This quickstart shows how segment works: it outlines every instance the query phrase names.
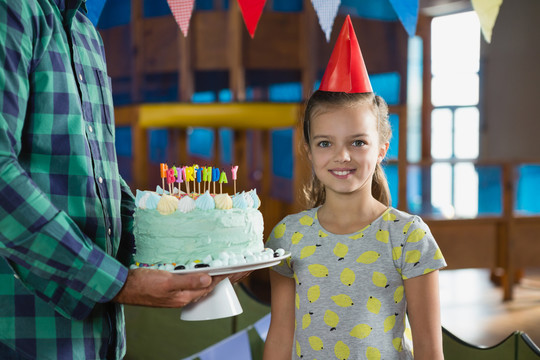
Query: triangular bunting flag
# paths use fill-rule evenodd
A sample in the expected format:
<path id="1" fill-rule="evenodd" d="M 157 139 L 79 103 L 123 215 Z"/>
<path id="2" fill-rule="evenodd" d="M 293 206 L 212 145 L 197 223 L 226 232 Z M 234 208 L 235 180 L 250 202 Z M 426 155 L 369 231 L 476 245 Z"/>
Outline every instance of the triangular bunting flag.
<path id="1" fill-rule="evenodd" d="M 418 17 L 419 5 L 419 0 L 389 0 L 402 24 L 410 37 L 415 36 Z"/>
<path id="2" fill-rule="evenodd" d="M 99 19 L 104 7 L 106 0 L 93 0 L 91 1 L 87 1 L 86 3 L 87 13 L 87 17 L 90 19 L 94 26 L 97 26 Z"/>
<path id="3" fill-rule="evenodd" d="M 264 7 L 266 0 L 237 0 L 240 7 L 244 21 L 251 38 L 253 38 L 257 26 Z"/>
<path id="4" fill-rule="evenodd" d="M 360 93 L 372 92 L 372 88 L 355 32 L 349 16 L 347 16 L 335 44 L 329 61 L 319 87 L 319 90 L 333 92 Z"/>
<path id="5" fill-rule="evenodd" d="M 327 42 L 329 42 L 332 29 L 333 25 L 341 0 L 312 0 L 313 6 L 317 14 L 321 28 L 325 34 Z"/>
<path id="6" fill-rule="evenodd" d="M 167 1 L 176 21 L 178 24 L 184 36 L 186 37 L 188 33 L 190 19 L 193 11 L 194 0 L 167 0 Z"/>
<path id="7" fill-rule="evenodd" d="M 269 313 L 262 318 L 260 319 L 253 325 L 261 339 L 264 341 L 266 341 L 267 334 L 269 329 L 269 326 L 271 318 L 271 314 Z"/>
<path id="8" fill-rule="evenodd" d="M 474 9 L 478 15 L 483 35 L 487 43 L 491 43 L 492 31 L 494 26 L 503 0 L 472 0 L 472 4 Z"/>
<path id="9" fill-rule="evenodd" d="M 246 330 L 243 330 L 213 345 L 197 354 L 201 360 L 210 360 L 233 359 L 251 359 L 251 351 L 248 334 Z"/>

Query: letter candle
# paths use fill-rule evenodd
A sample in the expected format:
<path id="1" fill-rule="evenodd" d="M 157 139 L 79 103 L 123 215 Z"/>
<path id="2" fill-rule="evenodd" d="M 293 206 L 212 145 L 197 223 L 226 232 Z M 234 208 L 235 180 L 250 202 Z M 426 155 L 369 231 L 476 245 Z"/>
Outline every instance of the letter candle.
<path id="1" fill-rule="evenodd" d="M 173 176 L 172 187 L 173 192 L 170 194 L 173 195 L 175 188 L 175 184 L 178 174 L 177 170 L 175 165 L 174 164 L 172 168 L 171 168 L 173 172 L 172 171 Z"/>
<path id="2" fill-rule="evenodd" d="M 176 176 L 176 181 L 178 184 L 179 194 L 180 196 L 181 188 L 181 184 L 183 181 L 183 173 L 182 168 L 176 168 L 175 166 Z"/>
<path id="3" fill-rule="evenodd" d="M 160 163 L 160 175 L 162 179 L 162 188 L 165 189 L 165 179 L 167 176 L 167 172 L 168 168 L 167 164 L 164 163 Z"/>
<path id="4" fill-rule="evenodd" d="M 231 167 L 231 172 L 234 185 L 234 194 L 236 194 L 236 183 L 237 177 L 238 165 Z"/>
<path id="5" fill-rule="evenodd" d="M 197 168 L 196 171 L 196 180 L 198 184 L 198 191 L 199 195 L 201 193 L 201 189 L 200 187 L 202 179 L 202 175 L 203 169 L 201 168 Z"/>
<path id="6" fill-rule="evenodd" d="M 195 165 L 192 165 L 193 171 L 193 175 L 192 179 L 193 183 L 193 193 L 197 192 L 196 191 L 196 180 L 197 170 L 199 166 L 197 164 L 193 164 Z"/>
<path id="7" fill-rule="evenodd" d="M 182 170 L 183 170 L 184 175 L 184 179 L 186 183 L 186 187 L 187 193 L 188 195 L 190 193 L 189 180 L 190 182 L 193 176 L 193 168 L 191 167 L 184 166 Z"/>
<path id="8" fill-rule="evenodd" d="M 167 182 L 169 190 L 169 193 L 172 194 L 172 191 L 171 184 L 173 184 L 175 180 L 174 174 L 174 170 L 171 168 L 167 170 Z"/>
<path id="9" fill-rule="evenodd" d="M 222 185 L 223 183 L 227 184 L 228 182 L 227 177 L 225 171 L 222 171 L 220 175 L 219 184 L 220 182 L 220 193 L 222 193 Z"/>
<path id="10" fill-rule="evenodd" d="M 216 182 L 218 182 L 220 178 L 220 172 L 219 168 L 215 168 L 212 170 L 212 174 L 213 190 L 214 195 L 216 192 Z"/>
<path id="11" fill-rule="evenodd" d="M 212 167 L 204 167 L 203 170 L 203 174 L 202 174 L 204 185 L 204 192 L 206 192 L 206 184 L 208 181 L 208 190 L 210 190 L 210 182 L 212 178 Z"/>

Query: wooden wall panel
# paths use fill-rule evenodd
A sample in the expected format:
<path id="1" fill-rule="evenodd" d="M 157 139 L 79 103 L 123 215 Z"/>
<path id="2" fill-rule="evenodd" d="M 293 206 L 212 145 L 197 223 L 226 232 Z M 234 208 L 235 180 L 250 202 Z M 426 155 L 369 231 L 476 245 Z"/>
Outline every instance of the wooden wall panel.
<path id="1" fill-rule="evenodd" d="M 131 43 L 131 35 L 129 26 L 120 26 L 99 31 L 103 40 L 107 62 L 108 74 L 112 77 L 129 77 L 131 74 L 130 70 L 132 58 Z"/>
<path id="2" fill-rule="evenodd" d="M 513 250 L 515 268 L 540 267 L 540 219 L 537 218 L 533 219 L 516 219 L 512 234 L 513 240 Z"/>
<path id="3" fill-rule="evenodd" d="M 247 31 L 243 31 L 244 57 L 244 65 L 246 69 L 300 69 L 301 65 L 299 50 L 300 28 L 301 24 L 300 17 L 301 13 L 291 13 L 265 12 L 261 18 L 256 31 L 254 39 L 251 39 Z"/>
<path id="4" fill-rule="evenodd" d="M 229 14 L 225 11 L 214 11 L 212 12 L 200 11 L 195 13 L 194 11 L 190 26 L 190 33 L 196 34 L 192 63 L 195 70 L 228 70 L 228 50 L 230 45 L 228 19 Z"/>
<path id="5" fill-rule="evenodd" d="M 172 16 L 161 16 L 163 17 L 146 18 L 143 22 L 143 42 L 142 46 L 144 71 L 146 74 L 174 72 L 178 71 L 179 63 L 179 54 L 178 37 L 180 33 L 177 24 Z"/>
<path id="6" fill-rule="evenodd" d="M 452 221 L 426 221 L 432 232 L 444 255 L 448 265 L 448 269 L 469 268 L 496 268 L 497 240 L 497 221 L 461 220 L 454 220 Z"/>

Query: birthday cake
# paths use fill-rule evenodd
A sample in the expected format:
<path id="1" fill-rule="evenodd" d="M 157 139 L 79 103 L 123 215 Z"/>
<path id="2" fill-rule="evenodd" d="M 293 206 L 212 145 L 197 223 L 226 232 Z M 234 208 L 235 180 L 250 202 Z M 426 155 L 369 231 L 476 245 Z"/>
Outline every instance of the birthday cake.
<path id="1" fill-rule="evenodd" d="M 182 191 L 174 186 L 167 191 L 158 186 L 155 191 L 145 191 L 137 190 L 134 223 L 135 251 L 133 268 L 146 267 L 161 269 L 169 271 L 207 267 L 233 266 L 271 259 L 275 256 L 273 250 L 263 248 L 263 217 L 259 210 L 260 200 L 255 190 L 230 195 L 226 193 L 211 193 L 210 189 L 200 193 Z M 184 179 L 190 179 L 189 173 L 183 175 Z M 197 183 L 194 175 L 193 189 Z M 168 184 L 174 183 L 169 176 Z M 182 176 L 176 175 L 175 182 Z"/>

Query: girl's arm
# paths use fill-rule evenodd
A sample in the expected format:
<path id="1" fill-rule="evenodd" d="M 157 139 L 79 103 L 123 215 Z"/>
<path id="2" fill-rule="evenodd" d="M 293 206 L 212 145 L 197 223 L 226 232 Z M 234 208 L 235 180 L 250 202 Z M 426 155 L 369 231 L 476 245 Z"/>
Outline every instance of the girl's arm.
<path id="1" fill-rule="evenodd" d="M 437 360 L 444 359 L 442 343 L 442 332 L 440 314 L 439 285 L 438 269 L 427 274 L 405 280 L 404 283 L 405 292 L 408 304 L 407 309 L 412 332 L 414 353 L 415 360 L 424 360 L 422 359 Z"/>
<path id="2" fill-rule="evenodd" d="M 266 360 L 278 360 L 285 359 L 290 360 L 292 355 L 294 332 L 295 310 L 294 302 L 295 290 L 295 283 L 294 279 L 283 276 L 274 271 L 270 270 L 271 296 L 271 321 L 265 345 L 263 359 Z"/>

